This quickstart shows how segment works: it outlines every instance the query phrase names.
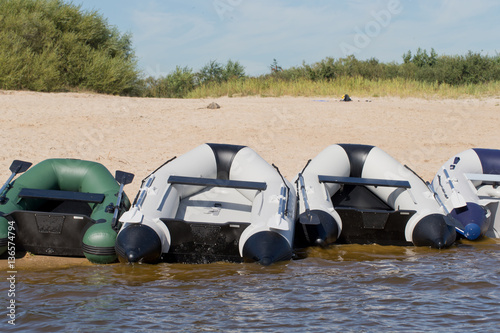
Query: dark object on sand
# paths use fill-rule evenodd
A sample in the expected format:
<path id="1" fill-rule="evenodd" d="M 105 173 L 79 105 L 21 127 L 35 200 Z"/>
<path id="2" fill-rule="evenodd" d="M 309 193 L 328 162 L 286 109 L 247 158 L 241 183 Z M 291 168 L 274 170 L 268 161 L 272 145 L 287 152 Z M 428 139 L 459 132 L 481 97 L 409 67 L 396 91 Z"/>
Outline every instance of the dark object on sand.
<path id="1" fill-rule="evenodd" d="M 352 100 L 349 96 L 348 94 L 344 94 L 342 97 L 341 101 L 348 102 L 348 101 L 352 101 Z"/>
<path id="2" fill-rule="evenodd" d="M 218 103 L 213 102 L 211 103 L 206 107 L 209 109 L 219 109 L 220 107 L 220 105 L 216 104 Z"/>

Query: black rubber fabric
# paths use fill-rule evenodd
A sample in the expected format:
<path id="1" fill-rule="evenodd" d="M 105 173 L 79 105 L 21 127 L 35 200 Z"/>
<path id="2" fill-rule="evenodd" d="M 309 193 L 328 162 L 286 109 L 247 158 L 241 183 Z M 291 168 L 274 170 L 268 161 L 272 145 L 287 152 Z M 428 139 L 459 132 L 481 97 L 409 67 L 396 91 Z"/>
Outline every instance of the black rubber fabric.
<path id="1" fill-rule="evenodd" d="M 152 228 L 148 226 L 140 224 L 131 224 L 124 229 L 118 234 L 115 245 L 116 253 L 120 262 L 131 263 L 137 262 L 142 263 L 149 263 L 151 264 L 156 263 L 160 260 L 162 252 L 162 246 L 160 238 Z"/>
<path id="2" fill-rule="evenodd" d="M 350 177 L 362 177 L 362 172 L 365 161 L 369 153 L 374 147 L 370 145 L 352 144 L 339 144 L 346 152 L 348 156 L 350 163 L 351 170 Z"/>
<path id="3" fill-rule="evenodd" d="M 207 143 L 213 151 L 216 160 L 217 168 L 217 179 L 225 179 L 225 180 L 229 179 L 229 174 L 232 163 L 235 156 L 242 148 L 246 146 L 223 144 Z"/>
<path id="4" fill-rule="evenodd" d="M 321 223 L 316 225 L 312 224 L 304 224 L 300 223 L 301 217 L 308 219 L 307 213 L 303 212 L 298 218 L 295 225 L 294 248 L 305 248 L 311 246 L 319 246 L 324 247 L 336 241 L 338 236 L 339 228 L 338 224 L 332 216 L 326 212 L 321 210 L 310 210 L 309 216 L 315 216 Z"/>
<path id="5" fill-rule="evenodd" d="M 443 215 L 437 214 L 431 214 L 420 220 L 416 225 L 413 231 L 412 239 L 415 246 L 428 246 L 439 249 L 449 247 L 455 242 L 456 236 L 456 232 L 454 227 L 447 224 Z"/>
<path id="6" fill-rule="evenodd" d="M 472 150 L 474 150 L 478 156 L 482 165 L 483 173 L 486 174 L 500 174 L 500 150 L 492 149 L 484 149 L 476 148 Z"/>
<path id="7" fill-rule="evenodd" d="M 286 239 L 281 235 L 272 231 L 262 231 L 254 234 L 247 239 L 243 248 L 243 256 L 245 261 L 256 262 L 266 266 L 275 262 L 289 260 L 292 258 L 292 250 Z"/>

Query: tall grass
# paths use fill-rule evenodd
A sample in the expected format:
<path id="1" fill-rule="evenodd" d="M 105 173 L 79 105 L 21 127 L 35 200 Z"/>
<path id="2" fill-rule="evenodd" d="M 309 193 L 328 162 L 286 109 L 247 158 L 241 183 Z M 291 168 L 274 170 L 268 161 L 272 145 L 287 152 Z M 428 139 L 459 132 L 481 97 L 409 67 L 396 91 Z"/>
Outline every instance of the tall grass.
<path id="1" fill-rule="evenodd" d="M 500 81 L 478 84 L 466 84 L 457 86 L 443 83 L 419 81 L 412 79 L 399 78 L 376 80 L 371 80 L 358 76 L 354 77 L 342 76 L 332 80 L 318 80 L 314 81 L 303 78 L 295 80 L 277 80 L 271 77 L 265 78 L 252 78 L 232 80 L 218 84 L 214 83 L 198 86 L 184 97 L 189 98 L 220 97 L 225 96 L 233 97 L 238 96 L 260 96 L 267 97 L 296 96 L 316 97 L 324 96 L 339 97 L 346 93 L 351 96 L 366 97 L 382 97 L 387 96 L 433 98 L 454 98 L 500 96 Z"/>

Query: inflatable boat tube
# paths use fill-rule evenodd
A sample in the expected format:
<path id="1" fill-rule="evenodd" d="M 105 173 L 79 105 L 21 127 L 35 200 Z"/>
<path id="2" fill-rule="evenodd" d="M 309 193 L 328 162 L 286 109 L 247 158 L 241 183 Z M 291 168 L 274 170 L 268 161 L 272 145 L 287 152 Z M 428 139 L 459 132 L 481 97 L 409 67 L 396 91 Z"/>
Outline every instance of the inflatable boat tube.
<path id="1" fill-rule="evenodd" d="M 365 145 L 339 144 L 328 147 L 311 160 L 297 178 L 298 187 L 303 187 L 304 191 L 299 191 L 299 215 L 296 225 L 296 247 L 336 243 L 356 243 L 363 244 L 376 243 L 382 245 L 405 245 L 428 246 L 436 248 L 446 248 L 455 242 L 456 232 L 449 224 L 448 218 L 423 180 L 413 172 L 377 147 Z"/>
<path id="2" fill-rule="evenodd" d="M 457 232 L 460 236 L 470 240 L 474 240 L 484 236 L 495 238 L 500 238 L 500 215 L 498 211 L 500 200 L 500 150 L 474 148 L 462 152 L 449 159 L 439 170 L 433 180 L 431 186 L 436 193 L 441 203 L 454 219 Z"/>
<path id="3" fill-rule="evenodd" d="M 144 179 L 131 210 L 125 213 L 120 220 L 124 224 L 117 237 L 116 250 L 120 262 L 156 263 L 160 261 L 188 263 L 201 263 L 217 261 L 239 262 L 243 261 L 256 262 L 266 265 L 279 261 L 291 259 L 296 205 L 296 193 L 290 182 L 283 178 L 277 169 L 270 165 L 251 149 L 244 146 L 217 144 L 203 144 L 178 158 L 169 161 Z"/>
<path id="4" fill-rule="evenodd" d="M 119 214 L 131 206 L 125 194 L 121 198 L 120 208 L 115 206 L 121 187 L 107 169 L 99 163 L 73 159 L 48 159 L 34 166 L 8 186 L 0 201 L 0 210 L 3 214 L 0 218 L 0 227 L 3 236 L 10 225 L 15 227 L 15 237 L 16 251 L 26 250 L 34 254 L 47 255 L 85 257 L 93 263 L 110 263 L 117 260 L 114 248 L 117 232 L 113 228 L 113 217 L 116 210 Z"/>

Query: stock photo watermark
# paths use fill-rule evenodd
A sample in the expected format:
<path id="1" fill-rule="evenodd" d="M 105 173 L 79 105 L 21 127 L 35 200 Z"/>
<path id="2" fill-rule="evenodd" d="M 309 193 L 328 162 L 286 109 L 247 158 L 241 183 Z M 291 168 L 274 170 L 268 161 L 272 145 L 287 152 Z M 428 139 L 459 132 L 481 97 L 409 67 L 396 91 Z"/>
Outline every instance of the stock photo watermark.
<path id="1" fill-rule="evenodd" d="M 235 9 L 243 3 L 243 0 L 215 0 L 213 3 L 214 10 L 215 10 L 221 21 L 223 21 L 227 19 L 232 19 L 233 17 L 231 15 Z"/>
<path id="2" fill-rule="evenodd" d="M 166 71 L 163 71 L 159 64 L 156 64 L 155 68 L 148 66 L 146 68 L 146 72 L 150 77 L 157 78 L 165 77 L 170 73 Z"/>
<path id="3" fill-rule="evenodd" d="M 7 261 L 8 265 L 7 274 L 7 278 L 6 278 L 9 287 L 7 291 L 7 321 L 9 325 L 15 325 L 16 315 L 16 277 L 17 275 L 15 259 L 15 232 L 14 221 L 8 221 L 8 240 L 7 249 L 8 257 Z"/>
<path id="4" fill-rule="evenodd" d="M 345 42 L 341 42 L 339 46 L 344 56 L 353 55 L 358 53 L 363 49 L 369 46 L 373 39 L 379 36 L 383 30 L 389 26 L 394 16 L 400 14 L 403 10 L 403 6 L 400 0 L 390 0 L 387 4 L 386 8 L 376 11 L 371 11 L 371 16 L 373 20 L 368 21 L 363 28 L 357 26 L 353 28 L 355 33 L 352 42 L 349 43 Z"/>
<path id="5" fill-rule="evenodd" d="M 63 140 L 58 150 L 62 152 L 64 156 L 68 156 L 70 158 L 78 158 L 101 161 L 101 160 L 108 161 L 111 159 L 115 159 L 124 164 L 129 164 L 128 160 L 123 157 L 117 158 L 114 153 L 114 146 L 109 144 L 112 137 L 111 133 L 118 133 L 119 127 L 114 123 L 110 124 L 100 124 L 93 128 L 82 130 L 84 129 L 78 129 L 78 136 L 81 138 L 75 143 Z M 122 118 L 127 118 L 133 115 L 129 106 L 121 102 L 116 102 L 109 106 L 108 112 L 115 114 L 119 114 Z"/>

